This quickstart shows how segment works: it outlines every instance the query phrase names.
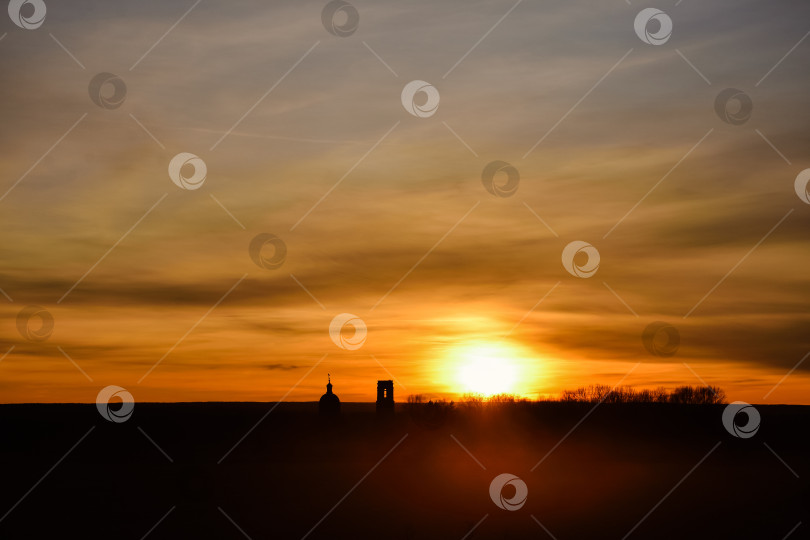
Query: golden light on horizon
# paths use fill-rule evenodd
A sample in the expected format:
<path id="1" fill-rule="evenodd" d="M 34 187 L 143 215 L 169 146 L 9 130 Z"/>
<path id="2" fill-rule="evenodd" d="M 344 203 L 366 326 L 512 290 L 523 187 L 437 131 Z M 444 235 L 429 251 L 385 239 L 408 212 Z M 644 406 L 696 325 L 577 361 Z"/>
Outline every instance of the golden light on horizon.
<path id="1" fill-rule="evenodd" d="M 508 343 L 488 342 L 463 343 L 452 347 L 448 352 L 448 361 L 452 367 L 454 378 L 463 393 L 471 393 L 480 394 L 486 397 L 504 393 L 522 395 L 529 393 L 527 385 L 535 385 L 538 378 L 538 362 L 531 360 L 522 348 Z"/>
<path id="2" fill-rule="evenodd" d="M 526 5 L 493 34 L 465 60 L 463 44 L 479 41 L 486 22 L 458 21 L 450 32 L 444 16 L 419 18 L 424 39 L 414 40 L 412 25 L 393 25 L 403 6 L 364 17 L 366 47 L 335 35 L 331 23 L 314 45 L 319 13 L 299 3 L 275 9 L 260 1 L 238 10 L 199 6 L 157 46 L 171 14 L 147 0 L 126 13 L 91 13 L 64 9 L 37 33 L 13 25 L 1 31 L 3 72 L 25 74 L 4 87 L 3 118 L 16 129 L 4 146 L 0 241 L 0 402 L 93 403 L 101 386 L 134 387 L 137 401 L 313 401 L 321 396 L 329 372 L 344 402 L 375 401 L 375 380 L 397 379 L 397 400 L 416 394 L 450 401 L 468 393 L 554 399 L 581 386 L 622 384 L 640 389 L 711 383 L 723 388 L 731 402 L 810 404 L 810 332 L 807 232 L 810 222 L 804 167 L 784 164 L 806 153 L 808 77 L 803 75 L 810 46 L 789 48 L 805 32 L 798 16 L 785 19 L 738 12 L 742 22 L 774 25 L 756 35 L 785 38 L 751 40 L 747 28 L 734 24 L 723 39 L 743 38 L 754 55 L 727 56 L 715 39 L 719 30 L 698 16 L 677 45 L 691 60 L 652 61 L 663 50 L 643 41 L 620 58 L 634 39 L 631 14 L 600 7 L 583 20 L 581 7 L 561 3 L 549 14 Z M 758 117 L 742 126 L 742 103 L 720 88 L 752 79 L 768 84 L 750 96 Z M 711 87 L 686 64 L 692 60 L 711 77 L 712 64 L 723 65 L 724 80 Z M 119 39 L 132 31 L 128 15 L 149 26 L 138 39 Z M 589 255 L 598 253 L 601 267 L 575 271 Z M 576 47 L 566 47 L 572 29 L 587 24 Z M 342 8 L 333 13 L 336 27 L 351 26 Z M 193 81 L 171 76 L 188 68 L 195 65 Z M 604 32 L 606 17 L 615 17 L 617 32 Z M 498 114 L 482 113 L 482 105 L 495 102 Z M 273 94 L 254 100 L 275 81 Z M 548 50 L 548 58 L 522 52 Z"/>

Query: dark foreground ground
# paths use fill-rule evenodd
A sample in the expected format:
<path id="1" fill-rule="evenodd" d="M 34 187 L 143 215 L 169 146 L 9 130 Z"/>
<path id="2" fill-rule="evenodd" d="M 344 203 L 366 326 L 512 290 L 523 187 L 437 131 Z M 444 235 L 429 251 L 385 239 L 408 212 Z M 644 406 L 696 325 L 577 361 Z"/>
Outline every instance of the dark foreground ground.
<path id="1" fill-rule="evenodd" d="M 567 436 L 593 405 L 549 403 L 503 411 L 460 411 L 443 421 L 413 417 L 403 409 L 387 419 L 374 414 L 373 405 L 344 404 L 344 414 L 337 422 L 325 423 L 314 414 L 314 404 L 281 404 L 250 433 L 246 434 L 274 404 L 137 404 L 130 420 L 117 425 L 104 420 L 93 405 L 0 405 L 0 515 L 0 538 L 273 538 L 419 539 L 510 538 L 627 538 L 810 538 L 810 407 L 760 406 L 761 428 L 752 439 L 733 438 L 721 425 L 722 406 L 601 405 Z M 499 509 L 488 494 L 491 480 L 501 473 L 513 473 L 529 487 L 525 506 L 515 512 Z M 243 440 L 226 458 L 222 457 L 245 435 Z"/>

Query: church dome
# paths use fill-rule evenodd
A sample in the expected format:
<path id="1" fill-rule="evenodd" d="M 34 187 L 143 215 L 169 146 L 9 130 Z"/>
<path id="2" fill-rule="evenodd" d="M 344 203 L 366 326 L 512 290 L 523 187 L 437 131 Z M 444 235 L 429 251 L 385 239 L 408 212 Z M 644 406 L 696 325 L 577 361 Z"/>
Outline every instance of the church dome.
<path id="1" fill-rule="evenodd" d="M 338 414 L 340 411 L 340 401 L 337 395 L 333 393 L 331 381 L 330 375 L 326 386 L 327 392 L 320 397 L 319 404 L 319 414 Z"/>

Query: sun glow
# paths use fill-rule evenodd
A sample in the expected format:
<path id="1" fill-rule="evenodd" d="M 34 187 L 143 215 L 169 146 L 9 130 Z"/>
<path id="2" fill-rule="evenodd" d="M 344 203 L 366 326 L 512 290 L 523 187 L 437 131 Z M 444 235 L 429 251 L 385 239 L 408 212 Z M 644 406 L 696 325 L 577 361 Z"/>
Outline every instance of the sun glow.
<path id="1" fill-rule="evenodd" d="M 526 384 L 532 384 L 528 379 L 534 375 L 526 364 L 527 360 L 518 348 L 503 344 L 481 343 L 460 345 L 452 349 L 450 354 L 455 370 L 455 378 L 461 385 L 463 392 L 477 393 L 486 396 L 505 393 L 522 394 L 521 390 L 525 390 Z"/>

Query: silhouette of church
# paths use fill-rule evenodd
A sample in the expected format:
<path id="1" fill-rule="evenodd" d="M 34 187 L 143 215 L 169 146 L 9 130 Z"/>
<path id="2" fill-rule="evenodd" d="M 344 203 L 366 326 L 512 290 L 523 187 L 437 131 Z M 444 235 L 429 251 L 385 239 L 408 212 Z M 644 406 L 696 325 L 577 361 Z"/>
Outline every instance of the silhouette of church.
<path id="1" fill-rule="evenodd" d="M 393 380 L 379 380 L 377 383 L 377 389 L 376 412 L 394 412 L 394 395 Z M 333 386 L 331 382 L 331 374 L 328 374 L 328 382 L 326 386 L 327 392 L 321 396 L 318 405 L 319 414 L 323 416 L 336 416 L 340 414 L 341 404 L 340 400 L 337 395 L 333 393 Z"/>
<path id="2" fill-rule="evenodd" d="M 393 384 L 393 380 L 379 380 L 377 383 L 377 393 L 376 408 L 377 412 L 393 412 L 394 408 L 394 399 L 393 395 L 394 391 Z"/>
<path id="3" fill-rule="evenodd" d="M 326 386 L 327 390 L 325 394 L 322 395 L 319 401 L 319 414 L 324 415 L 338 415 L 340 412 L 340 400 L 337 395 L 333 393 L 332 389 L 333 385 L 331 383 L 331 377 L 328 373 L 328 383 Z"/>

